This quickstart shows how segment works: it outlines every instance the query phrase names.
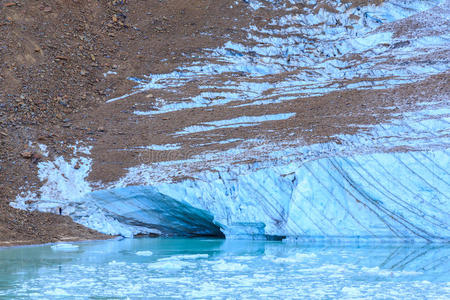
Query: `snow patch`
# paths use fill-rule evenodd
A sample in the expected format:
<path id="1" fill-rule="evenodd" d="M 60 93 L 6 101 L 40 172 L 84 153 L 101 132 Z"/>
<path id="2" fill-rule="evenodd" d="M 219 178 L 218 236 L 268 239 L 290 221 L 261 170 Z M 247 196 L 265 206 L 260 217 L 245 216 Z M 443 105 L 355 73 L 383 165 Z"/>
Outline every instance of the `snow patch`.
<path id="1" fill-rule="evenodd" d="M 286 113 L 282 114 L 278 114 L 257 116 L 245 116 L 227 120 L 222 120 L 207 122 L 202 123 L 202 125 L 189 126 L 180 131 L 174 134 L 182 135 L 201 132 L 219 129 L 230 128 L 245 127 L 252 126 L 256 126 L 261 124 L 261 122 L 273 121 L 282 120 L 288 119 L 295 115 L 295 113 Z"/>

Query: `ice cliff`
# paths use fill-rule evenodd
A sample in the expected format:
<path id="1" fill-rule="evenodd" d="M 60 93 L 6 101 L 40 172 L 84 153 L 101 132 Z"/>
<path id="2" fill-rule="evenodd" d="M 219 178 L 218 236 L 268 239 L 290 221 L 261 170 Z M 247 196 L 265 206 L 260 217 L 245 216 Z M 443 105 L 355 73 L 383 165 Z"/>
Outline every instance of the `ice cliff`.
<path id="1" fill-rule="evenodd" d="M 139 233 L 150 233 L 174 236 L 221 236 L 222 232 L 229 238 L 256 238 L 287 237 L 293 239 L 333 239 L 340 240 L 348 238 L 390 240 L 450 241 L 449 216 L 450 177 L 449 173 L 450 159 L 448 150 L 434 150 L 365 154 L 343 157 L 327 157 L 304 162 L 294 162 L 284 165 L 260 168 L 257 164 L 236 167 L 221 171 L 198 174 L 197 178 L 174 183 L 162 183 L 151 186 L 133 186 L 96 191 L 81 196 L 54 202 L 45 199 L 46 189 L 40 200 L 30 205 L 25 204 L 27 197 L 18 199 L 17 206 L 48 211 L 60 207 L 76 221 L 105 233 L 128 236 Z"/>
<path id="2" fill-rule="evenodd" d="M 264 236 L 278 236 L 320 238 L 371 237 L 381 239 L 398 238 L 408 240 L 442 241 L 450 239 L 449 216 L 450 177 L 448 170 L 450 163 L 448 151 L 421 151 L 402 153 L 388 153 L 319 159 L 301 164 L 293 163 L 285 166 L 266 168 L 255 171 L 222 172 L 205 174 L 201 180 L 188 180 L 174 184 L 163 184 L 155 187 L 158 192 L 211 213 L 229 238 L 238 235 L 249 235 L 253 238 Z M 104 209 L 112 210 L 119 216 L 131 215 L 142 223 L 152 224 L 134 199 L 135 187 L 120 189 L 119 195 L 114 191 L 92 195 Z M 154 196 L 153 187 L 139 187 L 140 191 L 149 195 L 145 201 L 149 205 L 159 205 L 159 197 Z M 192 212 L 179 210 L 182 215 L 176 217 L 188 220 L 197 216 Z M 115 205 L 120 200 L 120 206 Z"/>

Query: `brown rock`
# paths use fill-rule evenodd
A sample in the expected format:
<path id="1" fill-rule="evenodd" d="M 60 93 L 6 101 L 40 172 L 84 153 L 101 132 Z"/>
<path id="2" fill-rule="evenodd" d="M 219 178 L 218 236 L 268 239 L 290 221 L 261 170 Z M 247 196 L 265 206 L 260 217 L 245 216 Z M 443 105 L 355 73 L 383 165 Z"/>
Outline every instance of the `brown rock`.
<path id="1" fill-rule="evenodd" d="M 55 60 L 62 60 L 66 61 L 69 59 L 67 57 L 63 56 L 57 56 L 56 55 Z"/>
<path id="2" fill-rule="evenodd" d="M 30 159 L 32 156 L 33 155 L 32 152 L 28 151 L 23 151 L 21 154 L 22 157 L 28 159 Z"/>
<path id="3" fill-rule="evenodd" d="M 14 2 L 8 2 L 4 4 L 4 7 L 9 7 L 18 6 L 18 4 Z"/>
<path id="4" fill-rule="evenodd" d="M 40 153 L 35 152 L 35 153 L 32 154 L 31 159 L 33 163 L 36 163 L 43 158 L 43 155 Z"/>

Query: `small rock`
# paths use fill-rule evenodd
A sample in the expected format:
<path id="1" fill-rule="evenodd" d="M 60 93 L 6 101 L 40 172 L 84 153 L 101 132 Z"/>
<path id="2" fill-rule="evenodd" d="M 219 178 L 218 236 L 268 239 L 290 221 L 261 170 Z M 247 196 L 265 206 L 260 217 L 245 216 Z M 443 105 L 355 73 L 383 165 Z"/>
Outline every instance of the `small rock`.
<path id="1" fill-rule="evenodd" d="M 78 169 L 76 170 L 80 169 L 80 167 L 79 162 L 77 162 L 74 167 L 74 169 Z"/>
<path id="2" fill-rule="evenodd" d="M 44 157 L 43 156 L 41 153 L 33 153 L 31 157 L 32 161 L 32 163 L 36 163 L 35 164 Z"/>
<path id="3" fill-rule="evenodd" d="M 89 73 L 85 70 L 83 68 L 80 72 L 80 74 L 83 76 L 85 76 Z"/>
<path id="4" fill-rule="evenodd" d="M 104 127 L 99 127 L 98 130 L 100 132 L 104 132 L 105 131 Z"/>
<path id="5" fill-rule="evenodd" d="M 28 159 L 30 159 L 32 156 L 32 152 L 28 151 L 23 151 L 21 154 L 22 157 Z"/>
<path id="6" fill-rule="evenodd" d="M 18 6 L 18 4 L 14 2 L 7 2 L 9 3 L 5 3 L 4 6 L 5 7 L 9 7 Z"/>
<path id="7" fill-rule="evenodd" d="M 154 98 L 154 95 L 150 93 L 151 94 L 146 95 L 146 98 Z"/>
<path id="8" fill-rule="evenodd" d="M 69 59 L 67 57 L 61 56 L 57 56 L 56 55 L 55 60 L 62 60 L 66 61 Z"/>
<path id="9" fill-rule="evenodd" d="M 49 12 L 53 11 L 52 10 L 52 8 L 48 6 L 46 7 L 44 7 L 43 11 L 48 13 Z"/>

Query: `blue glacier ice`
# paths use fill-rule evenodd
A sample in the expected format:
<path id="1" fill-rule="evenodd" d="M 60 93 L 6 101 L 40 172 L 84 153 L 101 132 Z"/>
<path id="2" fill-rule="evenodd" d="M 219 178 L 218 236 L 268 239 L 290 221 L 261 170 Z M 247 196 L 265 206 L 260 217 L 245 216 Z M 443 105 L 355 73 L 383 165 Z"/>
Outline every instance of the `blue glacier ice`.
<path id="1" fill-rule="evenodd" d="M 179 201 L 168 196 L 160 193 L 152 187 L 129 187 L 116 189 L 95 191 L 87 195 L 87 201 L 92 201 L 103 209 L 108 215 L 122 223 L 134 226 L 149 227 L 158 231 L 164 235 L 190 237 L 202 236 L 221 237 L 223 236 L 219 226 L 214 224 L 212 215 L 205 211 L 194 207 L 183 201 Z"/>
<path id="2" fill-rule="evenodd" d="M 219 227 L 228 238 L 244 237 L 256 239 L 267 237 L 286 237 L 290 239 L 322 240 L 361 239 L 446 242 L 450 240 L 450 208 L 449 197 L 450 193 L 449 150 L 418 151 L 364 154 L 346 157 L 332 157 L 317 159 L 303 163 L 295 162 L 289 164 L 254 170 L 242 168 L 228 171 L 207 172 L 200 178 L 187 180 L 176 183 L 165 183 L 152 186 L 135 186 L 94 192 L 85 196 L 83 202 L 88 203 L 94 202 L 121 223 L 156 229 L 167 235 L 187 234 L 200 235 L 213 235 Z M 103 227 L 94 228 L 109 233 Z"/>

